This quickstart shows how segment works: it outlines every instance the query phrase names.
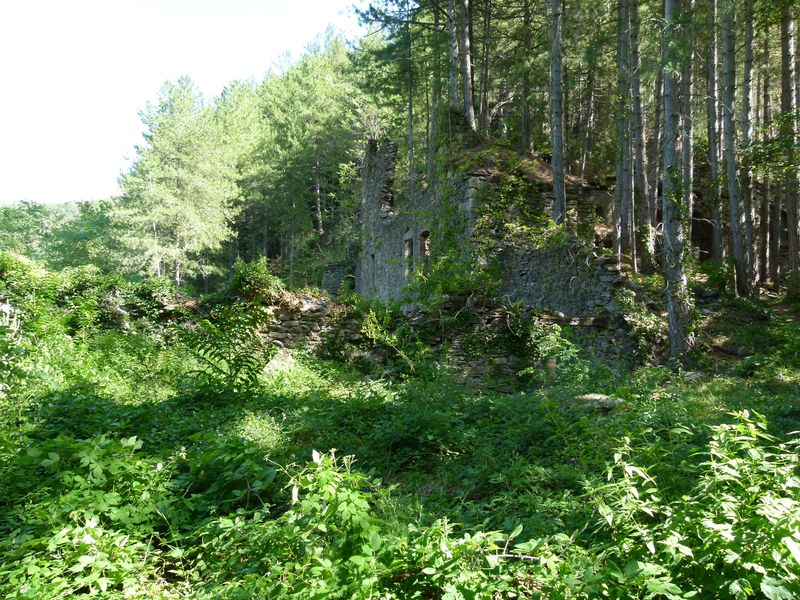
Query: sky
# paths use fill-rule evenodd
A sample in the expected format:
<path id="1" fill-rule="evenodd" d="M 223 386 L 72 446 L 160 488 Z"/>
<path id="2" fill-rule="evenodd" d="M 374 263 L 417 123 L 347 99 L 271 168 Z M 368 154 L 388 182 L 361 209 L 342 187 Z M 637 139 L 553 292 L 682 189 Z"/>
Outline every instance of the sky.
<path id="1" fill-rule="evenodd" d="M 310 42 L 330 25 L 352 37 L 359 28 L 350 0 L 0 0 L 0 205 L 22 200 L 50 203 L 107 198 L 119 192 L 117 177 L 129 168 L 136 144 L 141 144 L 143 128 L 138 113 L 155 100 L 162 83 L 186 75 L 191 76 L 207 99 L 217 96 L 231 80 L 261 80 L 266 72 L 281 63 L 287 52 L 296 60 Z"/>

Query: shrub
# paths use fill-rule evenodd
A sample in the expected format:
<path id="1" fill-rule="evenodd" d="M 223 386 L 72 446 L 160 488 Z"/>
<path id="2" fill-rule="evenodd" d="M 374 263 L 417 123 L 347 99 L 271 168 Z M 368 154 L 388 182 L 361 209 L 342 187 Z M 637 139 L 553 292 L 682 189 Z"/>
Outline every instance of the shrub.
<path id="1" fill-rule="evenodd" d="M 766 433 L 766 424 L 760 416 L 756 421 L 745 412 L 734 414 L 734 423 L 714 426 L 704 460 L 698 466 L 684 465 L 684 478 L 696 476 L 696 485 L 670 502 L 664 496 L 672 490 L 661 490 L 645 468 L 637 467 L 630 458 L 635 449 L 628 442 L 616 452 L 614 464 L 609 467 L 609 484 L 590 492 L 596 499 L 602 525 L 611 535 L 611 541 L 599 555 L 607 564 L 609 586 L 618 587 L 612 597 L 639 597 L 640 593 L 661 594 L 668 598 L 704 597 L 739 598 L 762 596 L 772 599 L 795 598 L 800 592 L 800 463 L 794 443 L 771 446 L 776 440 Z"/>
<path id="2" fill-rule="evenodd" d="M 159 537 L 166 534 L 175 515 L 176 501 L 170 482 L 171 464 L 137 455 L 141 442 L 134 437 L 116 442 L 103 436 L 80 441 L 61 436 L 42 444 L 29 444 L 3 479 L 3 494 L 6 513 L 0 524 L 0 530 L 5 534 L 0 540 L 0 590 L 6 598 L 50 598 L 116 591 L 126 595 L 148 595 L 142 586 L 146 580 L 156 581 L 161 573 L 157 562 L 165 549 L 158 542 Z"/>
<path id="3" fill-rule="evenodd" d="M 230 284 L 230 295 L 234 298 L 256 304 L 268 304 L 285 289 L 280 279 L 271 272 L 267 259 L 263 257 L 257 261 L 247 262 L 239 259 L 235 262 L 233 275 Z"/>

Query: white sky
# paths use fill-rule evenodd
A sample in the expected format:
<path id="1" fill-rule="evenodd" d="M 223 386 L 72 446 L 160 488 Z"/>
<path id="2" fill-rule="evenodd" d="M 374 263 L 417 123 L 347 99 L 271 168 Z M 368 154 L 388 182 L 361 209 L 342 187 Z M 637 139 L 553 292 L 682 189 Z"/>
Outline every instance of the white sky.
<path id="1" fill-rule="evenodd" d="M 189 74 L 207 99 L 219 94 L 230 80 L 258 80 L 288 52 L 295 58 L 328 24 L 351 35 L 358 25 L 349 0 L 0 0 L 0 205 L 24 199 L 47 203 L 102 198 L 118 193 L 117 178 L 128 167 L 143 130 L 139 114 L 148 101 L 155 101 L 162 83 Z"/>

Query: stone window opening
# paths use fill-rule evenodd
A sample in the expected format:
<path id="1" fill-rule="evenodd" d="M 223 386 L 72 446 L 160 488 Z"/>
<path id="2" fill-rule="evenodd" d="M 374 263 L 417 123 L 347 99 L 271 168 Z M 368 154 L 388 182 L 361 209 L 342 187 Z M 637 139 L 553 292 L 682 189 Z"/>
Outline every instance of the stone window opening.
<path id="1" fill-rule="evenodd" d="M 382 187 L 380 196 L 381 200 L 381 205 L 380 209 L 382 213 L 392 213 L 394 210 L 394 194 L 393 187 L 394 181 L 392 179 L 386 181 Z"/>
<path id="2" fill-rule="evenodd" d="M 409 228 L 405 234 L 403 240 L 403 265 L 404 279 L 408 279 L 412 273 L 413 265 L 413 246 L 414 248 L 413 239 L 413 233 Z"/>
<path id="3" fill-rule="evenodd" d="M 394 209 L 395 195 L 394 190 L 396 167 L 396 145 L 387 146 L 383 177 L 383 181 L 380 191 L 380 209 L 381 215 L 385 217 L 390 216 L 394 213 Z"/>
<path id="4" fill-rule="evenodd" d="M 428 264 L 431 254 L 431 250 L 430 231 L 424 230 L 426 231 L 421 232 L 419 238 L 419 256 L 423 264 Z"/>
<path id="5" fill-rule="evenodd" d="M 374 253 L 371 253 L 370 268 L 370 285 L 373 294 L 377 294 L 378 288 L 376 273 L 376 258 Z"/>

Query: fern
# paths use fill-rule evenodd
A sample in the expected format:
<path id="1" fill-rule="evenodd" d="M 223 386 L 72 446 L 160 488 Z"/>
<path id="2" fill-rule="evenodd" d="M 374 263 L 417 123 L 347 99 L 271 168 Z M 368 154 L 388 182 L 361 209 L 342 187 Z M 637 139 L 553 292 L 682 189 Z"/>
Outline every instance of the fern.
<path id="1" fill-rule="evenodd" d="M 266 357 L 259 333 L 261 314 L 252 311 L 246 312 L 235 307 L 219 314 L 215 320 L 205 319 L 198 322 L 195 330 L 182 330 L 180 336 L 184 344 L 199 364 L 199 368 L 190 371 L 189 375 L 193 381 L 192 385 L 207 394 L 217 395 L 244 394 L 252 393 L 258 387 L 258 377 L 264 365 Z"/>

